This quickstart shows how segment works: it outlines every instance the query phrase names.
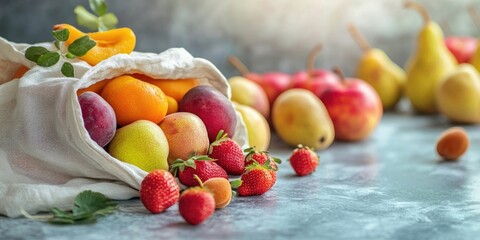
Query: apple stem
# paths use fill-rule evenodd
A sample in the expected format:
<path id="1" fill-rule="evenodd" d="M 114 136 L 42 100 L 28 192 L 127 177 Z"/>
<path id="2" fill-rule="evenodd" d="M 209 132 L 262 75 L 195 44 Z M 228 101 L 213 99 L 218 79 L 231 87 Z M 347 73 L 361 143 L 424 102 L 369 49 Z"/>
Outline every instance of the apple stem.
<path id="1" fill-rule="evenodd" d="M 346 83 L 346 80 L 343 72 L 340 68 L 340 67 L 337 66 L 333 68 L 333 72 L 339 76 L 340 80 L 341 83 L 344 84 Z"/>
<path id="2" fill-rule="evenodd" d="M 203 183 L 199 177 L 197 176 L 199 175 L 194 174 L 193 176 L 195 180 L 199 183 L 200 187 L 203 188 L 204 187 Z"/>
<path id="3" fill-rule="evenodd" d="M 366 52 L 371 49 L 371 47 L 367 40 L 364 37 L 358 30 L 353 23 L 349 23 L 347 27 L 350 33 L 354 40 L 362 50 L 364 52 Z"/>
<path id="4" fill-rule="evenodd" d="M 246 66 L 240 59 L 235 56 L 229 56 L 228 58 L 228 62 L 237 69 L 240 73 L 240 74 L 245 75 L 249 73 L 250 73 L 250 71 Z"/>
<path id="5" fill-rule="evenodd" d="M 416 2 L 412 1 L 406 1 L 405 3 L 405 7 L 408 8 L 413 9 L 420 13 L 423 19 L 425 24 L 431 21 L 431 18 L 429 14 L 428 13 L 427 9 L 422 5 Z"/>
<path id="6" fill-rule="evenodd" d="M 307 69 L 307 72 L 309 76 L 309 78 L 311 78 L 315 67 L 315 60 L 316 60 L 319 53 L 323 47 L 324 46 L 320 43 L 314 46 L 314 47 L 309 53 L 307 57 L 306 65 Z"/>
<path id="7" fill-rule="evenodd" d="M 480 31 L 480 17 L 474 6 L 475 5 L 472 5 L 468 7 L 468 12 L 473 21 L 474 25 L 476 26 L 479 31 Z"/>

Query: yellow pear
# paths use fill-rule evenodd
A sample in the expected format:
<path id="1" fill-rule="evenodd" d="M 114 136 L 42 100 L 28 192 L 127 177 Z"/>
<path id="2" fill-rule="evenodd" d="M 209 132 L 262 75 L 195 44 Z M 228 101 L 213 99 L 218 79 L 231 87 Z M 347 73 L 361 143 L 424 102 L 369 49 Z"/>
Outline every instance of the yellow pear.
<path id="1" fill-rule="evenodd" d="M 248 79 L 239 76 L 235 76 L 228 79 L 229 85 L 230 83 L 232 93 L 231 100 L 240 104 L 248 106 L 254 108 L 264 116 L 268 119 L 270 112 L 270 106 L 267 95 L 261 86 L 254 82 Z"/>
<path id="2" fill-rule="evenodd" d="M 335 133 L 334 127 L 331 119 L 323 103 L 311 91 L 303 89 L 291 89 L 282 93 L 275 101 L 272 108 L 272 121 L 275 129 L 279 137 L 285 142 L 293 146 L 300 144 L 316 149 L 324 149 L 331 145 L 334 139 Z"/>
<path id="3" fill-rule="evenodd" d="M 373 87 L 378 94 L 382 102 L 383 109 L 385 110 L 394 108 L 403 95 L 403 90 L 406 80 L 406 75 L 405 71 L 392 61 L 382 49 L 372 48 L 352 23 L 349 26 L 349 30 L 354 39 L 362 49 L 363 54 L 357 66 L 356 73 L 356 77 L 363 80 Z"/>
<path id="4" fill-rule="evenodd" d="M 443 33 L 438 24 L 432 21 L 425 8 L 421 5 L 417 3 L 408 1 L 405 6 L 408 8 L 412 8 L 420 12 L 424 20 L 424 25 L 419 33 L 417 41 L 417 49 L 415 53 L 410 59 L 407 66 L 407 79 L 405 91 L 413 107 L 417 112 L 422 113 L 429 114 L 437 112 L 435 100 L 435 92 L 439 82 L 455 69 L 457 64 L 456 60 L 444 44 Z"/>
<path id="5" fill-rule="evenodd" d="M 471 64 L 461 64 L 458 68 L 444 79 L 440 84 L 436 94 L 437 104 L 441 113 L 442 113 L 452 121 L 462 123 L 480 123 L 480 76 L 476 69 Z"/>
<path id="6" fill-rule="evenodd" d="M 136 166 L 145 171 L 150 172 L 157 169 L 169 170 L 169 167 L 167 159 L 169 154 L 169 147 L 167 139 L 161 128 L 156 124 L 150 121 L 144 120 L 138 120 L 117 130 L 115 135 L 109 145 L 108 151 L 111 155 L 119 160 L 129 163 Z"/>
<path id="7" fill-rule="evenodd" d="M 247 130 L 249 145 L 255 148 L 260 151 L 267 151 L 270 141 L 271 134 L 269 125 L 267 121 L 263 115 L 259 112 L 253 108 L 248 106 L 239 104 L 234 102 L 234 106 L 237 111 L 241 114 L 242 119 L 245 124 Z"/>
<path id="8" fill-rule="evenodd" d="M 480 47 L 477 47 L 477 49 L 471 59 L 470 62 L 477 70 L 478 71 L 480 72 Z M 477 45 L 480 46 L 480 42 L 479 40 Z"/>

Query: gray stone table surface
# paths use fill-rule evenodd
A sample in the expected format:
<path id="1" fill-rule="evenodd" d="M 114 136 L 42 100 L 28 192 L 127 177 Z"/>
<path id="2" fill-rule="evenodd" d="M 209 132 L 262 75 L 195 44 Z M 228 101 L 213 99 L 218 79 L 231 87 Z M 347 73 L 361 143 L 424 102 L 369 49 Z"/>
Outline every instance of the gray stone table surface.
<path id="1" fill-rule="evenodd" d="M 480 128 L 476 126 L 465 126 L 471 138 L 470 150 L 457 162 L 441 162 L 435 151 L 435 141 L 441 132 L 452 125 L 441 117 L 419 116 L 398 113 L 386 114 L 375 132 L 368 140 L 358 143 L 344 143 L 336 142 L 328 149 L 320 152 L 321 163 L 315 174 L 305 177 L 295 177 L 288 162 L 284 162 L 279 170 L 277 184 L 263 196 L 236 198 L 227 208 L 216 211 L 212 217 L 199 226 L 191 226 L 185 223 L 179 214 L 177 205 L 158 215 L 148 214 L 138 199 L 120 202 L 118 213 L 100 219 L 96 224 L 73 226 L 56 226 L 23 218 L 11 219 L 0 217 L 0 239 L 204 239 L 414 239 L 478 239 L 480 232 Z M 285 160 L 293 150 L 274 137 L 271 146 L 271 154 Z"/>

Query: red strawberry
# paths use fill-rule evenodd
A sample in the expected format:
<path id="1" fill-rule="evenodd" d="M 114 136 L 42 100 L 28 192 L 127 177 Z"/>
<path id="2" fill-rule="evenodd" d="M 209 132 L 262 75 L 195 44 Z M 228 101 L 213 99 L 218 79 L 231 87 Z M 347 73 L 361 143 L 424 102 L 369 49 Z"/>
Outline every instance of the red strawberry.
<path id="1" fill-rule="evenodd" d="M 179 187 L 176 182 L 175 179 L 171 173 L 165 170 L 158 169 L 151 172 L 143 179 L 140 188 L 140 199 L 146 209 L 153 213 L 158 213 L 162 212 L 168 208 L 176 203 L 179 198 Z"/>
<path id="2" fill-rule="evenodd" d="M 207 156 L 194 156 L 189 159 L 184 161 L 180 159 L 176 159 L 170 167 L 170 171 L 176 176 L 178 175 L 179 181 L 183 184 L 187 186 L 197 186 L 200 184 L 194 179 L 194 175 L 198 175 L 198 176 L 203 182 L 211 178 L 218 177 L 228 179 L 228 176 L 225 170 L 218 165 L 215 161 Z"/>
<path id="3" fill-rule="evenodd" d="M 215 141 L 210 145 L 209 152 L 209 158 L 217 159 L 216 163 L 222 167 L 228 174 L 235 175 L 241 175 L 245 168 L 245 163 L 243 153 L 241 148 L 239 144 L 227 137 L 227 134 L 223 134 L 223 130 L 218 133 Z"/>
<path id="4" fill-rule="evenodd" d="M 200 187 L 193 187 L 183 191 L 180 197 L 178 207 L 179 205 L 179 211 L 182 217 L 189 223 L 193 225 L 199 224 L 209 218 L 213 213 L 215 209 L 215 201 L 212 193 L 208 189 L 204 188 L 203 184 L 199 177 L 195 175 L 196 180 L 197 180 Z"/>
<path id="5" fill-rule="evenodd" d="M 293 151 L 291 156 L 289 160 L 291 165 L 296 173 L 296 174 L 300 176 L 304 176 L 310 174 L 315 171 L 316 168 L 319 164 L 319 158 L 318 156 L 313 150 L 306 146 L 298 145 L 298 147 Z"/>
<path id="6" fill-rule="evenodd" d="M 276 173 L 270 166 L 270 159 L 265 164 L 261 165 L 256 162 L 254 162 L 246 167 L 245 173 L 241 176 L 242 183 L 238 189 L 238 194 L 241 196 L 246 196 L 261 195 L 268 191 L 275 184 L 276 178 Z"/>
<path id="7" fill-rule="evenodd" d="M 278 164 L 282 163 L 280 159 L 269 156 L 268 151 L 256 151 L 255 147 L 251 147 L 244 150 L 247 154 L 245 158 L 245 165 L 247 166 L 253 163 L 254 161 L 261 165 L 265 164 L 269 159 L 270 161 L 270 165 L 275 171 L 279 169 L 278 168 L 277 164 Z"/>

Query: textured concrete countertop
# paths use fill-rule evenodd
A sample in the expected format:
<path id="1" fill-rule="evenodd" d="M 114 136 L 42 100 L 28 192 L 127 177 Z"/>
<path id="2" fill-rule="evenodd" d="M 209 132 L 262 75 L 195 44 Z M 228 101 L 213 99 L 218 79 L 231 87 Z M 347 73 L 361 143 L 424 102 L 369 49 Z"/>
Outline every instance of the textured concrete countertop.
<path id="1" fill-rule="evenodd" d="M 425 239 L 476 239 L 480 233 L 480 151 L 480 130 L 478 126 L 465 126 L 471 138 L 471 147 L 458 163 L 441 162 L 435 151 L 435 141 L 439 134 L 451 125 L 441 117 L 413 116 L 406 114 L 386 114 L 380 125 L 369 139 L 360 143 L 335 143 L 327 150 L 320 152 L 321 164 L 315 174 L 305 177 L 295 177 L 289 163 L 285 161 L 280 168 L 276 185 L 266 195 L 255 197 L 238 197 L 226 208 L 215 212 L 211 218 L 199 226 L 191 226 L 185 223 L 179 214 L 177 204 L 162 214 L 152 215 L 146 211 L 138 199 L 120 202 L 119 213 L 102 218 L 94 225 L 58 226 L 26 219 L 11 219 L 0 217 L 0 239 L 211 239 Z M 285 160 L 292 150 L 274 137 L 271 147 L 271 154 Z"/>

